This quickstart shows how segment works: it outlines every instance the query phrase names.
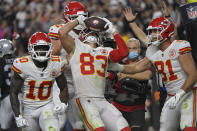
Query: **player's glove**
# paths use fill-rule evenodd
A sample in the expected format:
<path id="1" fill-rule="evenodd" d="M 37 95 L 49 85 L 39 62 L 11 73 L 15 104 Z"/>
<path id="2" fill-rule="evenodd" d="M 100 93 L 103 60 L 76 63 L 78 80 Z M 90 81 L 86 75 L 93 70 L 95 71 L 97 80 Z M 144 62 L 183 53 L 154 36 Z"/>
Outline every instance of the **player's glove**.
<path id="1" fill-rule="evenodd" d="M 56 104 L 53 110 L 55 114 L 60 115 L 64 113 L 65 113 L 66 110 L 68 106 L 68 104 L 62 103 L 61 103 L 57 105 Z"/>
<path id="2" fill-rule="evenodd" d="M 80 15 L 76 18 L 78 21 L 79 25 L 83 25 L 81 26 L 86 27 L 85 23 L 83 22 L 88 18 L 82 15 Z"/>
<path id="3" fill-rule="evenodd" d="M 20 115 L 17 117 L 15 117 L 16 123 L 18 128 L 19 127 L 24 127 L 29 126 L 29 124 L 27 120 Z"/>
<path id="4" fill-rule="evenodd" d="M 186 92 L 184 90 L 180 89 L 176 94 L 176 95 L 172 97 L 168 100 L 166 104 L 168 105 L 170 109 L 175 109 L 177 105 L 180 100 L 185 94 Z"/>
<path id="5" fill-rule="evenodd" d="M 107 26 L 108 28 L 105 32 L 109 34 L 113 34 L 116 30 L 116 28 L 114 26 L 108 19 L 104 18 L 103 19 L 106 23 L 104 27 L 106 30 Z"/>

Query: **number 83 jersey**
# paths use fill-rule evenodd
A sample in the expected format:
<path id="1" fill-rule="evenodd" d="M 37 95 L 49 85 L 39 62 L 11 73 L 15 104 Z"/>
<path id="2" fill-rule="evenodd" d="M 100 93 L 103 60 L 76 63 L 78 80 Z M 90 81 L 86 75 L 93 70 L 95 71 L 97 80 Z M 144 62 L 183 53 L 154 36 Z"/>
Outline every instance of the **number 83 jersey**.
<path id="1" fill-rule="evenodd" d="M 156 69 L 159 74 L 161 75 L 163 83 L 165 84 L 168 94 L 175 94 L 177 90 L 181 88 L 183 85 L 185 81 L 187 76 L 184 71 L 179 61 L 179 56 L 185 53 L 187 53 L 191 51 L 191 47 L 189 43 L 189 42 L 181 40 L 174 40 L 171 44 L 166 50 L 162 52 L 162 51 L 158 49 L 154 49 L 157 47 L 152 46 L 148 47 L 146 54 L 146 57 L 152 62 Z"/>
<path id="2" fill-rule="evenodd" d="M 42 106 L 52 101 L 52 87 L 56 77 L 57 77 L 64 71 L 65 67 L 65 62 L 58 56 L 51 56 L 51 58 L 48 62 L 48 63 L 47 67 L 43 70 L 44 69 L 39 69 L 33 62 L 31 57 L 29 56 L 24 56 L 26 57 L 17 58 L 14 62 L 12 66 L 12 69 L 18 74 L 19 74 L 24 81 L 24 85 L 22 89 L 23 94 L 23 98 L 24 106 L 32 107 L 33 108 L 37 108 Z"/>
<path id="3" fill-rule="evenodd" d="M 71 69 L 75 87 L 75 93 L 76 97 L 99 97 L 104 98 L 105 80 L 106 70 L 108 67 L 109 52 L 113 49 L 111 48 L 107 48 L 101 47 L 93 48 L 86 44 L 82 43 L 79 39 L 75 39 L 76 47 L 73 55 L 69 61 L 70 66 L 71 64 Z"/>

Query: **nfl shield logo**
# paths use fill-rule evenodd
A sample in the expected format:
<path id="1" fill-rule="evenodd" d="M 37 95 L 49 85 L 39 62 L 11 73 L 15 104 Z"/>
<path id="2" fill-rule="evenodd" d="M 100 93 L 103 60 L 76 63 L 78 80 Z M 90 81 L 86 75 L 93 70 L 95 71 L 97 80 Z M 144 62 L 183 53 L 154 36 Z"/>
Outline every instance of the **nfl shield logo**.
<path id="1" fill-rule="evenodd" d="M 98 25 L 99 21 L 98 20 L 94 20 L 93 23 L 94 25 Z"/>
<path id="2" fill-rule="evenodd" d="M 196 19 L 197 15 L 197 6 L 191 6 L 188 8 L 186 8 L 188 17 L 190 19 Z"/>

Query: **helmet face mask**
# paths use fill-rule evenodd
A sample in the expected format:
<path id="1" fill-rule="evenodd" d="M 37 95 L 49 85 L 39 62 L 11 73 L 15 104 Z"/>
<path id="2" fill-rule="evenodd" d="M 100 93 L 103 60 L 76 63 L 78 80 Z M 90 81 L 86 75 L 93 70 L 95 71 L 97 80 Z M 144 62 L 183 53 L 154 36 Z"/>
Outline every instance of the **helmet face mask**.
<path id="1" fill-rule="evenodd" d="M 13 43 L 11 43 L 13 42 L 7 39 L 1 39 L 0 42 L 0 57 L 3 57 L 7 55 L 13 55 L 15 51 L 15 48 Z"/>
<path id="2" fill-rule="evenodd" d="M 91 43 L 95 43 L 97 47 L 102 46 L 101 38 L 99 32 L 88 30 L 90 29 L 84 29 L 86 30 L 82 30 L 79 35 L 79 38 L 82 42 L 87 43 L 85 42 Z"/>
<path id="3" fill-rule="evenodd" d="M 174 26 L 173 22 L 172 22 L 166 18 L 162 17 L 158 17 L 160 18 L 153 19 L 150 23 L 147 29 L 148 33 L 149 42 L 153 45 L 158 46 L 165 41 L 173 37 L 174 33 Z"/>
<path id="4" fill-rule="evenodd" d="M 152 45 L 157 46 L 158 46 L 162 43 L 161 39 L 162 41 L 162 37 L 160 33 L 160 29 L 151 29 L 149 30 L 148 31 L 148 35 L 149 41 Z M 156 32 L 155 33 L 153 36 L 152 32 Z"/>
<path id="5" fill-rule="evenodd" d="M 52 44 L 49 37 L 44 33 L 42 32 L 38 32 L 34 34 L 33 34 L 30 39 L 29 41 L 28 50 L 31 55 L 32 59 L 37 60 L 35 61 L 43 62 L 49 60 L 51 56 L 52 50 Z"/>

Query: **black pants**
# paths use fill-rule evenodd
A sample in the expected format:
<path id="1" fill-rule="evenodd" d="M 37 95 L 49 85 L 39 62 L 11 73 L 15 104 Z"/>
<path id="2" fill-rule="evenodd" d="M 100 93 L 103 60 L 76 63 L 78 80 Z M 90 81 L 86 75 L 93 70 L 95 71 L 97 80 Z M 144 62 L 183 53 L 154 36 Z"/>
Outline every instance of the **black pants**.
<path id="1" fill-rule="evenodd" d="M 138 110 L 131 112 L 127 112 L 121 111 L 121 112 L 123 116 L 127 121 L 130 127 L 131 127 L 131 131 L 141 131 L 143 130 L 143 126 L 145 123 L 145 110 Z"/>
<path id="2" fill-rule="evenodd" d="M 185 25 L 187 41 L 189 41 L 191 45 L 192 49 L 192 55 L 196 65 L 197 67 L 197 36 L 196 38 L 197 30 L 197 21 L 195 21 L 190 23 L 186 25 Z"/>

